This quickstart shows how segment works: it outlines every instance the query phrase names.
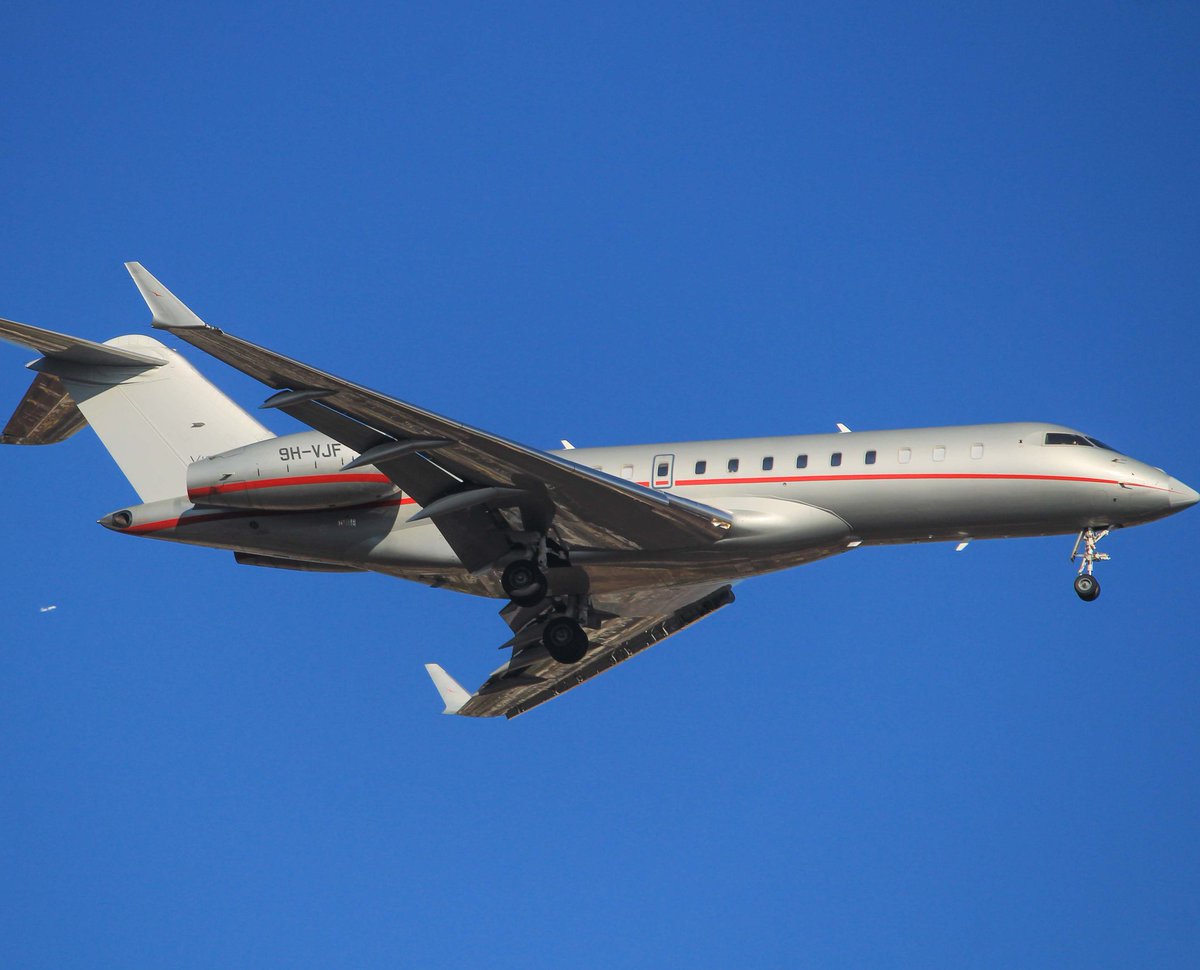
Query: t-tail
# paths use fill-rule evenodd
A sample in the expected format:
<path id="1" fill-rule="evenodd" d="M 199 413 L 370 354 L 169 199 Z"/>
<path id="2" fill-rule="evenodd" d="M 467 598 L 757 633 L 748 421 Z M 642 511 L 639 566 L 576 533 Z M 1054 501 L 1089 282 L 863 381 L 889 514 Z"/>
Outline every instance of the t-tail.
<path id="1" fill-rule="evenodd" d="M 0 318 L 0 338 L 38 351 L 43 356 L 26 366 L 38 373 L 0 436 L 1 444 L 33 445 L 58 443 L 89 423 L 144 503 L 187 495 L 186 472 L 189 464 L 201 458 L 274 436 L 200 374 L 183 357 L 154 338 L 137 335 L 121 336 L 99 343 Z"/>

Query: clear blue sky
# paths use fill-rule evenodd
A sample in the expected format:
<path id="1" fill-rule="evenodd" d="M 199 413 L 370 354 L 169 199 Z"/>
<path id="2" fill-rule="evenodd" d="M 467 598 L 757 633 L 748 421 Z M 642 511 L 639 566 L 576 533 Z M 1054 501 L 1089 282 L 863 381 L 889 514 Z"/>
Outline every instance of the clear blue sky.
<path id="1" fill-rule="evenodd" d="M 1200 239 L 1200 11 L 1193 3 L 1131 1 L 1069 4 L 785 4 L 409 5 L 7 5 L 1 70 L 0 315 L 99 339 L 148 328 L 148 314 L 120 263 L 139 259 L 208 321 L 391 393 L 534 445 L 595 444 L 1023 419 L 1069 423 L 1200 485 L 1196 426 Z M 629 966 L 1195 967 L 1200 960 L 1200 659 L 1195 625 L 1198 511 L 1109 538 L 1102 599 L 1088 607 L 1071 592 L 1070 538 L 868 550 L 741 585 L 737 606 L 514 723 L 444 718 L 421 664 L 434 659 L 472 686 L 500 662 L 498 604 L 374 577 L 309 576 L 234 566 L 231 555 L 115 536 L 93 523 L 133 494 L 92 435 L 54 448 L 0 450 L 5 513 L 0 671 L 0 966 L 15 967 Z M 3 349 L 4 414 L 25 390 L 27 352 Z M 263 391 L 214 362 L 196 362 L 247 406 Z"/>

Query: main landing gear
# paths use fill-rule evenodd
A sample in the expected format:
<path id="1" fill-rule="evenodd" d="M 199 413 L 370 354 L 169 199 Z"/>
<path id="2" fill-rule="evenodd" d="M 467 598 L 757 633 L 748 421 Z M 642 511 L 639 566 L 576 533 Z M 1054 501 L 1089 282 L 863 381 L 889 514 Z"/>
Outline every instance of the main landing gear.
<path id="1" fill-rule="evenodd" d="M 500 582 L 505 593 L 518 607 L 536 607 L 546 603 L 547 611 L 531 622 L 540 625 L 540 640 L 545 649 L 556 662 L 567 665 L 576 664 L 586 656 L 590 643 L 583 626 L 587 623 L 588 603 L 586 595 L 555 596 L 548 601 L 549 584 L 544 570 L 546 562 L 546 546 L 544 538 L 539 545 L 537 557 L 516 559 L 507 564 L 501 573 Z M 558 550 L 559 559 L 566 559 Z"/>
<path id="2" fill-rule="evenodd" d="M 1071 555 L 1071 562 L 1081 559 L 1077 577 L 1074 582 L 1074 588 L 1078 596 L 1086 602 L 1094 601 L 1100 594 L 1100 584 L 1093 574 L 1094 564 L 1100 561 L 1107 561 L 1111 558 L 1108 554 L 1096 552 L 1096 547 L 1099 541 L 1110 533 L 1107 529 L 1097 532 L 1090 527 L 1080 532 Z M 1079 551 L 1082 544 L 1083 552 Z"/>
<path id="3" fill-rule="evenodd" d="M 520 558 L 508 564 L 501 575 L 501 583 L 502 587 L 511 600 L 519 606 L 534 606 L 543 600 L 548 588 L 547 578 L 535 561 Z"/>
<path id="4" fill-rule="evenodd" d="M 576 664 L 586 655 L 589 644 L 588 637 L 577 620 L 565 615 L 556 615 L 546 622 L 542 631 L 542 643 L 552 658 L 560 664 Z"/>

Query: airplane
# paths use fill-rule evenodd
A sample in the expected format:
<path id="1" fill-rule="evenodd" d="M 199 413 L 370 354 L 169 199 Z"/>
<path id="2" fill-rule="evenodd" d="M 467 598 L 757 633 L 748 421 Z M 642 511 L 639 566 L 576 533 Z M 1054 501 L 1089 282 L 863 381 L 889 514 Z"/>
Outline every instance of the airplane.
<path id="1" fill-rule="evenodd" d="M 475 692 L 467 691 L 438 664 L 425 665 L 449 715 L 514 717 L 554 698 L 734 602 L 732 586 L 745 579 L 874 545 L 1004 538 L 1074 534 L 1075 591 L 1084 602 L 1099 596 L 1097 544 L 1111 531 L 1164 518 L 1196 504 L 1200 494 L 1164 472 L 1067 426 L 1029 422 L 872 431 L 701 441 L 542 451 L 466 425 L 326 373 L 206 324 L 143 267 L 125 264 L 160 329 L 273 389 L 259 409 L 285 412 L 312 430 L 276 436 L 205 379 L 181 354 L 148 335 L 125 335 L 101 343 L 0 319 L 0 337 L 43 355 L 28 365 L 37 374 L 1 436 L 0 444 L 58 443 L 90 424 L 141 499 L 98 520 L 117 533 L 229 550 L 241 565 L 309 571 L 372 572 L 507 601 L 499 613 L 509 627 L 508 658 Z"/>

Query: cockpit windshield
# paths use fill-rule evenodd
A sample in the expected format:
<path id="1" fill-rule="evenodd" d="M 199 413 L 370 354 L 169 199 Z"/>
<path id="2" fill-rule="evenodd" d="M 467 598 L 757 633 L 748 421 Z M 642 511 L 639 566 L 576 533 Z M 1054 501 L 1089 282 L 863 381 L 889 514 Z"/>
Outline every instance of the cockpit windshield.
<path id="1" fill-rule="evenodd" d="M 1047 445 L 1061 445 L 1094 446 L 1085 436 L 1071 433 L 1052 432 L 1046 433 L 1044 443 Z"/>
<path id="2" fill-rule="evenodd" d="M 1116 449 L 1094 438 L 1079 434 L 1062 432 L 1049 432 L 1045 434 L 1044 445 L 1070 445 L 1090 447 L 1094 447 L 1119 454 Z"/>

